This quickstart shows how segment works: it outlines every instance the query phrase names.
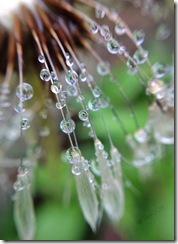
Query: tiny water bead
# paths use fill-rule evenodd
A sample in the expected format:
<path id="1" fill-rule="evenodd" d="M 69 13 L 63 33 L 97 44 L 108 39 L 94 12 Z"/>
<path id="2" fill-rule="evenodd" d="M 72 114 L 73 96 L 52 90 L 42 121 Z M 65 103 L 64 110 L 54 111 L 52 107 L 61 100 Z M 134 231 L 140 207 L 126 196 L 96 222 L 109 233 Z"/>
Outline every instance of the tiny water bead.
<path id="1" fill-rule="evenodd" d="M 69 95 L 67 96 L 74 97 L 78 95 L 78 90 L 76 86 L 74 84 L 73 86 L 69 85 L 68 85 L 66 89 L 67 94 Z"/>
<path id="2" fill-rule="evenodd" d="M 18 86 L 17 86 L 16 90 L 16 94 L 18 98 L 22 101 L 25 101 L 31 99 L 33 96 L 33 90 L 32 86 L 28 83 L 23 82 L 23 84 Z"/>
<path id="3" fill-rule="evenodd" d="M 144 50 L 142 51 L 138 50 L 134 53 L 133 58 L 135 61 L 136 59 L 137 64 L 142 64 L 146 62 L 148 55 L 148 51 Z"/>
<path id="4" fill-rule="evenodd" d="M 65 78 L 66 82 L 70 85 L 75 85 L 78 81 L 78 75 L 73 69 L 72 71 L 70 70 L 66 73 Z"/>
<path id="5" fill-rule="evenodd" d="M 60 126 L 61 130 L 65 133 L 68 134 L 72 133 L 75 129 L 75 123 L 72 119 L 68 118 L 70 119 L 65 119 L 61 121 Z"/>
<path id="6" fill-rule="evenodd" d="M 54 81 L 58 80 L 57 75 L 54 71 L 51 71 L 51 77 L 53 81 Z"/>
<path id="7" fill-rule="evenodd" d="M 108 26 L 106 25 L 102 25 L 100 29 L 100 32 L 101 36 L 105 37 L 109 32 L 110 34 L 110 30 Z"/>
<path id="8" fill-rule="evenodd" d="M 105 10 L 101 5 L 97 5 L 99 6 L 96 6 L 95 11 L 96 18 L 101 19 L 103 19 L 105 16 Z"/>
<path id="9" fill-rule="evenodd" d="M 107 62 L 102 62 L 102 61 L 98 63 L 97 66 L 97 70 L 98 74 L 102 76 L 106 76 L 108 74 L 110 70 L 109 63 Z"/>
<path id="10" fill-rule="evenodd" d="M 90 26 L 90 29 L 93 34 L 97 34 L 98 32 L 98 28 L 99 30 L 98 25 L 96 22 L 92 22 Z"/>
<path id="11" fill-rule="evenodd" d="M 87 77 L 85 73 L 83 72 L 79 74 L 79 78 L 81 82 L 85 82 L 87 79 Z"/>
<path id="12" fill-rule="evenodd" d="M 38 58 L 38 60 L 40 63 L 44 63 L 45 61 L 45 59 L 43 55 L 39 55 Z"/>
<path id="13" fill-rule="evenodd" d="M 18 102 L 14 107 L 14 109 L 17 113 L 21 113 L 25 112 L 25 108 L 23 103 L 22 102 Z"/>
<path id="14" fill-rule="evenodd" d="M 120 45 L 119 44 L 116 40 L 112 38 L 111 40 L 107 42 L 107 47 L 108 51 L 112 54 L 117 54 L 118 53 L 120 49 Z"/>
<path id="15" fill-rule="evenodd" d="M 82 175 L 80 174 L 84 171 L 83 166 L 82 164 L 74 164 L 72 167 L 71 171 L 73 175 L 74 174 L 76 176 Z"/>
<path id="16" fill-rule="evenodd" d="M 66 58 L 66 63 L 68 67 L 72 67 L 74 63 L 73 59 L 72 58 L 68 58 L 67 60 Z"/>
<path id="17" fill-rule="evenodd" d="M 54 94 L 58 94 L 60 92 L 62 88 L 62 86 L 58 87 L 57 85 L 53 84 L 51 86 L 51 90 Z"/>
<path id="18" fill-rule="evenodd" d="M 30 126 L 30 124 L 29 119 L 25 118 L 22 118 L 21 122 L 20 123 L 20 128 L 23 130 L 27 130 Z"/>
<path id="19" fill-rule="evenodd" d="M 101 95 L 101 91 L 99 87 L 97 86 L 95 86 L 92 90 L 92 92 L 93 96 L 97 98 L 98 97 Z"/>
<path id="20" fill-rule="evenodd" d="M 88 120 L 88 112 L 85 110 L 81 110 L 80 112 L 79 110 L 78 116 L 81 121 L 85 121 Z"/>
<path id="21" fill-rule="evenodd" d="M 152 69 L 154 73 L 156 78 L 162 78 L 165 74 L 165 66 L 164 65 L 159 63 L 155 63 L 152 67 Z"/>
<path id="22" fill-rule="evenodd" d="M 100 104 L 98 98 L 94 98 L 88 102 L 88 108 L 93 111 L 98 111 L 100 108 Z"/>
<path id="23" fill-rule="evenodd" d="M 147 140 L 148 135 L 147 134 L 145 130 L 141 128 L 142 129 L 137 130 L 134 134 L 134 136 L 137 142 L 141 143 L 145 143 Z"/>
<path id="24" fill-rule="evenodd" d="M 145 34 L 143 30 L 135 30 L 133 33 L 133 38 L 137 45 L 141 45 L 144 41 L 145 37 Z"/>
<path id="25" fill-rule="evenodd" d="M 66 102 L 65 99 L 62 99 L 56 103 L 56 107 L 57 109 L 61 109 L 65 107 L 66 106 Z"/>
<path id="26" fill-rule="evenodd" d="M 126 33 L 126 27 L 121 23 L 119 22 L 115 24 L 115 33 L 118 35 L 122 35 Z"/>
<path id="27" fill-rule="evenodd" d="M 43 81 L 48 82 L 49 81 L 51 77 L 49 71 L 46 69 L 42 69 L 40 73 L 40 77 Z"/>

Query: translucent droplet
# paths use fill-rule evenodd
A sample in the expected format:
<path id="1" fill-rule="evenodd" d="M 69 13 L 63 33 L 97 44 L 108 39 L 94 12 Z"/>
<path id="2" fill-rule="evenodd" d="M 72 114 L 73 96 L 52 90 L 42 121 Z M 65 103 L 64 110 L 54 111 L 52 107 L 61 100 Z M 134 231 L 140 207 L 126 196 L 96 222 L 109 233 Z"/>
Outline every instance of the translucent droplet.
<path id="1" fill-rule="evenodd" d="M 162 78 L 165 74 L 165 66 L 164 65 L 159 63 L 155 63 L 152 67 L 152 69 L 154 73 L 156 78 Z"/>
<path id="2" fill-rule="evenodd" d="M 115 28 L 115 32 L 117 35 L 121 35 L 125 34 L 126 30 L 126 28 L 122 23 L 118 22 L 117 24 L 116 22 Z"/>
<path id="3" fill-rule="evenodd" d="M 53 84 L 51 86 L 51 90 L 54 94 L 58 94 L 60 91 L 62 87 L 61 85 L 60 89 L 57 85 Z"/>
<path id="4" fill-rule="evenodd" d="M 45 61 L 45 59 L 43 55 L 39 55 L 38 58 L 38 60 L 40 63 L 44 63 Z"/>
<path id="5" fill-rule="evenodd" d="M 63 120 L 61 121 L 60 126 L 61 130 L 65 133 L 69 134 L 73 132 L 75 129 L 75 123 L 72 119 L 68 118 L 70 119 Z"/>
<path id="6" fill-rule="evenodd" d="M 108 51 L 112 54 L 117 54 L 119 52 L 120 46 L 118 42 L 114 39 L 112 39 L 108 42 L 107 43 L 107 47 Z"/>
<path id="7" fill-rule="evenodd" d="M 105 10 L 102 6 L 98 5 L 95 9 L 95 12 L 96 18 L 101 19 L 103 19 L 105 15 Z"/>
<path id="8" fill-rule="evenodd" d="M 100 29 L 100 33 L 104 38 L 109 32 L 110 34 L 110 30 L 108 26 L 106 25 L 102 25 Z"/>
<path id="9" fill-rule="evenodd" d="M 67 66 L 72 67 L 74 63 L 73 59 L 71 58 L 67 59 L 66 58 L 66 62 Z"/>
<path id="10" fill-rule="evenodd" d="M 64 99 L 66 99 L 68 96 L 66 89 L 65 91 L 64 89 L 61 93 L 61 97 Z"/>
<path id="11" fill-rule="evenodd" d="M 74 97 L 78 95 L 78 90 L 76 86 L 74 84 L 73 86 L 69 85 L 68 85 L 66 90 L 68 95 L 69 96 Z"/>
<path id="12" fill-rule="evenodd" d="M 56 103 L 56 107 L 57 109 L 61 109 L 66 106 L 66 102 L 65 99 L 61 99 L 60 101 Z"/>
<path id="13" fill-rule="evenodd" d="M 18 113 L 23 113 L 25 110 L 24 104 L 21 102 L 18 103 L 14 106 L 14 110 Z"/>
<path id="14" fill-rule="evenodd" d="M 70 85 L 75 85 L 76 83 L 77 81 L 78 83 L 78 74 L 74 71 L 69 70 L 66 74 L 65 78 L 66 82 Z"/>
<path id="15" fill-rule="evenodd" d="M 51 76 L 53 80 L 54 81 L 58 80 L 57 75 L 54 71 L 51 71 Z"/>
<path id="16" fill-rule="evenodd" d="M 93 22 L 90 26 L 91 31 L 93 34 L 97 34 L 98 32 L 98 26 L 96 22 Z"/>
<path id="17" fill-rule="evenodd" d="M 46 69 L 42 69 L 40 73 L 40 77 L 43 81 L 48 82 L 49 81 L 51 77 L 49 71 Z"/>
<path id="18" fill-rule="evenodd" d="M 102 61 L 98 63 L 97 66 L 97 71 L 99 75 L 104 76 L 108 74 L 110 70 L 109 65 L 109 63 L 107 62 L 102 62 Z"/>
<path id="19" fill-rule="evenodd" d="M 42 109 L 39 114 L 40 115 L 42 119 L 47 119 L 48 115 L 47 117 L 47 109 Z"/>
<path id="20" fill-rule="evenodd" d="M 85 64 L 83 62 L 82 64 L 81 62 L 80 67 L 82 71 L 82 73 L 85 73 L 87 69 Z"/>
<path id="21" fill-rule="evenodd" d="M 88 120 L 88 112 L 86 110 L 83 110 L 79 111 L 78 115 L 80 120 L 84 121 Z"/>
<path id="22" fill-rule="evenodd" d="M 133 58 L 135 61 L 136 59 L 137 64 L 142 64 L 146 62 L 148 55 L 148 51 L 144 50 L 142 53 L 140 50 L 138 50 L 134 53 Z"/>
<path id="23" fill-rule="evenodd" d="M 26 118 L 22 118 L 20 125 L 20 127 L 22 130 L 26 130 L 30 127 L 30 123 L 28 119 Z"/>
<path id="24" fill-rule="evenodd" d="M 92 90 L 93 96 L 97 98 L 98 97 L 101 95 L 101 91 L 99 87 L 97 86 L 95 86 Z"/>
<path id="25" fill-rule="evenodd" d="M 93 99 L 88 102 L 88 106 L 90 110 L 94 111 L 98 111 L 100 108 L 100 104 L 98 99 L 96 98 Z"/>
<path id="26" fill-rule="evenodd" d="M 65 54 L 65 58 L 68 59 L 70 58 L 70 55 L 67 51 Z"/>
<path id="27" fill-rule="evenodd" d="M 20 84 L 16 89 L 16 94 L 18 98 L 22 101 L 25 101 L 31 99 L 33 96 L 33 89 L 31 85 L 27 83 L 23 83 L 22 86 Z"/>
<path id="28" fill-rule="evenodd" d="M 133 33 L 133 38 L 135 41 L 137 45 L 141 45 L 144 41 L 145 37 L 145 34 L 143 30 L 135 30 Z"/>
<path id="29" fill-rule="evenodd" d="M 84 74 L 86 73 L 80 73 L 79 78 L 81 82 L 85 82 L 87 79 L 86 75 Z"/>
<path id="30" fill-rule="evenodd" d="M 82 171 L 83 171 L 83 167 L 80 165 L 73 165 L 72 168 L 71 172 L 73 172 L 71 173 L 77 176 L 81 175 Z"/>
<path id="31" fill-rule="evenodd" d="M 76 153 L 80 155 L 81 153 L 78 147 L 74 147 L 73 149 L 72 147 L 70 148 L 66 151 L 66 158 L 70 164 L 71 164 L 75 163 L 73 161 L 73 157 L 74 153 Z"/>
<path id="32" fill-rule="evenodd" d="M 137 68 L 137 62 L 133 59 L 128 59 L 127 63 L 126 63 L 128 68 L 132 69 L 132 70 L 136 68 Z"/>

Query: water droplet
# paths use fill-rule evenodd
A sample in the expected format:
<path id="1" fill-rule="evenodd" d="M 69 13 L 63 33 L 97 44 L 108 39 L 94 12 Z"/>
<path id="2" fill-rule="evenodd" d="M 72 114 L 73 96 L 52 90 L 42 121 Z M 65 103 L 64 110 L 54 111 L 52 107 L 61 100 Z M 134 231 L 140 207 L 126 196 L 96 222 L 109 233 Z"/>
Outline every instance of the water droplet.
<path id="1" fill-rule="evenodd" d="M 96 98 L 94 98 L 88 102 L 88 106 L 90 110 L 94 111 L 98 111 L 100 108 L 100 104 L 98 99 Z"/>
<path id="2" fill-rule="evenodd" d="M 145 37 L 145 34 L 143 30 L 135 30 L 133 33 L 133 38 L 135 41 L 137 45 L 141 45 L 144 41 Z"/>
<path id="3" fill-rule="evenodd" d="M 51 86 L 51 90 L 54 94 L 58 94 L 60 91 L 62 87 L 63 86 L 59 87 L 57 85 L 53 84 Z"/>
<path id="4" fill-rule="evenodd" d="M 43 55 L 39 55 L 38 58 L 38 60 L 40 63 L 44 63 L 45 61 L 45 59 Z"/>
<path id="5" fill-rule="evenodd" d="M 51 76 L 53 81 L 54 81 L 58 80 L 57 75 L 54 71 L 51 71 Z"/>
<path id="6" fill-rule="evenodd" d="M 24 104 L 20 102 L 18 103 L 14 106 L 14 110 L 18 113 L 23 113 L 25 110 Z"/>
<path id="7" fill-rule="evenodd" d="M 16 89 L 16 94 L 18 98 L 22 101 L 25 101 L 31 99 L 33 96 L 33 89 L 31 85 L 27 83 L 24 82 L 21 87 L 21 85 L 19 85 Z"/>
<path id="8" fill-rule="evenodd" d="M 78 147 L 74 147 L 72 148 L 73 147 L 69 148 L 66 152 L 66 158 L 70 164 L 73 164 L 73 157 L 75 153 L 80 155 L 81 153 Z"/>
<path id="9" fill-rule="evenodd" d="M 74 63 L 73 59 L 71 58 L 67 59 L 66 58 L 66 62 L 67 66 L 72 67 Z"/>
<path id="10" fill-rule="evenodd" d="M 97 34 L 98 32 L 98 26 L 96 22 L 92 22 L 92 24 L 90 26 L 91 31 L 93 34 Z"/>
<path id="11" fill-rule="evenodd" d="M 128 59 L 127 63 L 127 67 L 131 69 L 135 69 L 137 67 L 137 63 L 136 60 L 132 59 Z"/>
<path id="12" fill-rule="evenodd" d="M 120 46 L 118 42 L 114 39 L 112 39 L 108 42 L 107 43 L 107 47 L 108 51 L 112 54 L 117 54 L 119 52 Z"/>
<path id="13" fill-rule="evenodd" d="M 108 74 L 110 70 L 109 63 L 107 62 L 102 62 L 102 61 L 98 63 L 97 66 L 97 71 L 99 75 L 104 76 Z"/>
<path id="14" fill-rule="evenodd" d="M 142 51 L 138 50 L 134 53 L 133 58 L 135 61 L 136 59 L 137 64 L 142 64 L 146 62 L 148 55 L 148 51 L 144 50 Z"/>
<path id="15" fill-rule="evenodd" d="M 42 109 L 39 114 L 42 119 L 47 119 L 47 109 Z"/>
<path id="16" fill-rule="evenodd" d="M 122 23 L 118 22 L 117 24 L 116 22 L 115 28 L 115 32 L 117 35 L 121 35 L 125 34 L 126 30 L 126 28 Z"/>
<path id="17" fill-rule="evenodd" d="M 82 64 L 81 62 L 80 67 L 82 71 L 82 73 L 85 73 L 87 70 L 86 66 L 83 62 Z"/>
<path id="18" fill-rule="evenodd" d="M 81 74 L 80 72 L 79 78 L 81 82 L 85 82 L 87 79 L 86 75 L 84 75 L 86 74 L 82 72 Z"/>
<path id="19" fill-rule="evenodd" d="M 40 78 L 44 81 L 48 82 L 49 81 L 51 77 L 49 71 L 46 69 L 42 69 L 40 73 Z"/>
<path id="20" fill-rule="evenodd" d="M 20 125 L 20 128 L 23 130 L 27 130 L 30 126 L 29 120 L 26 118 L 22 118 Z"/>
<path id="21" fill-rule="evenodd" d="M 76 175 L 77 176 L 81 175 L 81 174 L 83 170 L 83 169 L 82 165 L 76 164 L 78 165 L 73 165 L 71 170 L 72 174 Z"/>
<path id="22" fill-rule="evenodd" d="M 56 103 L 56 107 L 57 109 L 61 109 L 66 106 L 66 101 L 63 99 L 60 100 L 60 101 Z"/>
<path id="23" fill-rule="evenodd" d="M 65 58 L 68 59 L 70 58 L 70 55 L 67 51 L 65 54 Z"/>
<path id="24" fill-rule="evenodd" d="M 149 95 L 149 93 L 153 94 L 156 94 L 162 90 L 163 86 L 163 81 L 161 80 L 155 79 L 153 79 L 149 81 L 148 84 L 146 91 Z"/>
<path id="25" fill-rule="evenodd" d="M 66 90 L 68 95 L 69 96 L 74 97 L 78 95 L 78 91 L 76 86 L 74 84 L 73 86 L 69 85 L 68 85 Z"/>
<path id="26" fill-rule="evenodd" d="M 95 9 L 95 12 L 96 18 L 101 19 L 103 19 L 105 15 L 105 10 L 102 6 L 98 5 Z"/>
<path id="27" fill-rule="evenodd" d="M 99 87 L 97 86 L 95 86 L 92 90 L 93 96 L 95 97 L 99 97 L 101 95 L 101 91 Z"/>
<path id="28" fill-rule="evenodd" d="M 66 99 L 68 95 L 66 90 L 63 90 L 61 93 L 61 97 L 64 99 Z"/>
<path id="29" fill-rule="evenodd" d="M 155 63 L 152 67 L 153 72 L 155 73 L 155 77 L 158 78 L 160 78 L 164 76 L 165 74 L 165 66 L 164 65 L 159 63 Z"/>
<path id="30" fill-rule="evenodd" d="M 66 82 L 70 85 L 75 85 L 76 83 L 77 81 L 78 83 L 78 74 L 74 71 L 69 70 L 66 74 L 65 78 Z"/>
<path id="31" fill-rule="evenodd" d="M 62 120 L 60 124 L 60 127 L 63 132 L 68 134 L 72 133 L 75 129 L 75 122 L 71 119 L 70 118 L 68 119 Z"/>
<path id="32" fill-rule="evenodd" d="M 110 34 L 110 30 L 108 26 L 106 25 L 102 25 L 100 29 L 100 33 L 104 38 L 109 32 Z"/>
<path id="33" fill-rule="evenodd" d="M 83 110 L 79 111 L 78 115 L 80 120 L 84 121 L 88 120 L 88 112 L 86 110 Z"/>

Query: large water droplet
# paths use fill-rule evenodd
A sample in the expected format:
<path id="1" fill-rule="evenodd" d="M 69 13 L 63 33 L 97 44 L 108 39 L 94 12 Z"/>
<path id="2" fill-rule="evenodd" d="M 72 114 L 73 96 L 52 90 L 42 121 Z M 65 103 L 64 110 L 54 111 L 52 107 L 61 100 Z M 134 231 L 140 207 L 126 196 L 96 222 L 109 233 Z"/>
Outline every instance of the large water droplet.
<path id="1" fill-rule="evenodd" d="M 98 111 L 100 108 L 100 104 L 98 99 L 96 98 L 94 98 L 88 102 L 88 106 L 90 110 L 94 111 Z"/>
<path id="2" fill-rule="evenodd" d="M 45 61 L 45 59 L 43 55 L 39 55 L 38 58 L 38 60 L 40 63 L 44 63 Z"/>
<path id="3" fill-rule="evenodd" d="M 136 59 L 137 64 L 142 64 L 146 62 L 148 55 L 148 51 L 144 50 L 142 51 L 138 50 L 134 53 L 133 58 L 135 61 Z"/>
<path id="4" fill-rule="evenodd" d="M 78 95 L 78 91 L 76 86 L 74 84 L 73 86 L 69 85 L 68 85 L 66 90 L 68 95 L 69 96 L 74 97 Z"/>
<path id="5" fill-rule="evenodd" d="M 66 152 L 66 158 L 70 164 L 71 164 L 75 163 L 73 161 L 73 157 L 75 153 L 80 155 L 81 153 L 78 147 L 74 147 L 72 148 L 73 147 L 69 148 Z"/>
<path id="6" fill-rule="evenodd" d="M 44 81 L 48 82 L 49 81 L 51 77 L 49 71 L 46 69 L 42 69 L 40 73 L 40 78 Z"/>
<path id="7" fill-rule="evenodd" d="M 72 133 L 75 129 L 75 122 L 71 119 L 70 118 L 68 119 L 62 120 L 60 124 L 60 127 L 63 132 L 68 134 Z"/>
<path id="8" fill-rule="evenodd" d="M 153 72 L 155 73 L 155 77 L 158 78 L 160 78 L 164 76 L 165 74 L 165 66 L 164 65 L 159 63 L 155 63 L 152 67 Z"/>
<path id="9" fill-rule="evenodd" d="M 31 99 L 33 96 L 33 89 L 31 85 L 27 83 L 24 82 L 23 84 L 18 86 L 16 89 L 16 94 L 18 98 L 22 101 L 25 101 Z"/>

